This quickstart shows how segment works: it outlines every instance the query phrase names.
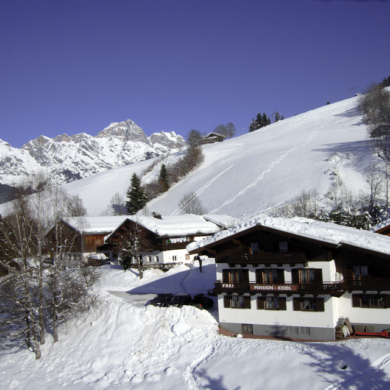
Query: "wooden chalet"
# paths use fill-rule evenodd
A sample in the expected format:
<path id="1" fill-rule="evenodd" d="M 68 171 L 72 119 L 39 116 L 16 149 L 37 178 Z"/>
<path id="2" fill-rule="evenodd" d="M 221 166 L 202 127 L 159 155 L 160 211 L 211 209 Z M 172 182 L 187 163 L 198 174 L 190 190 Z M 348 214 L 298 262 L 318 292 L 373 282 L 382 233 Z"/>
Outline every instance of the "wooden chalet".
<path id="1" fill-rule="evenodd" d="M 299 339 L 326 340 L 335 340 L 337 327 L 341 319 L 348 318 L 354 331 L 379 332 L 390 327 L 390 238 L 377 235 L 373 233 L 321 222 L 302 219 L 285 220 L 281 218 L 258 218 L 198 243 L 191 244 L 187 248 L 190 254 L 205 254 L 215 257 L 217 274 L 214 291 L 218 294 L 219 321 L 221 326 L 231 332 Z"/>
<path id="2" fill-rule="evenodd" d="M 104 255 L 98 255 L 96 248 L 104 243 L 104 238 L 112 232 L 126 217 L 124 216 L 116 217 L 86 217 L 68 218 L 61 221 L 47 233 L 46 237 L 49 241 L 50 253 L 50 257 L 54 259 L 63 261 L 72 265 L 82 262 L 99 259 L 99 257 L 104 258 Z"/>
<path id="3" fill-rule="evenodd" d="M 140 257 L 142 257 L 143 268 L 156 268 L 167 269 L 179 264 L 187 264 L 195 259 L 186 251 L 186 246 L 192 242 L 199 241 L 216 233 L 233 219 L 225 215 L 207 216 L 202 216 L 185 214 L 174 216 L 163 216 L 156 214 L 153 216 L 129 216 L 105 239 L 105 244 L 98 248 L 101 251 L 112 252 L 112 262 L 121 263 L 121 253 L 126 242 L 137 236 Z M 134 258 L 133 261 L 135 268 L 139 260 Z"/>
<path id="4" fill-rule="evenodd" d="M 219 142 L 223 142 L 226 137 L 223 135 L 217 133 L 211 132 L 202 138 L 201 143 L 202 144 L 209 144 Z"/>

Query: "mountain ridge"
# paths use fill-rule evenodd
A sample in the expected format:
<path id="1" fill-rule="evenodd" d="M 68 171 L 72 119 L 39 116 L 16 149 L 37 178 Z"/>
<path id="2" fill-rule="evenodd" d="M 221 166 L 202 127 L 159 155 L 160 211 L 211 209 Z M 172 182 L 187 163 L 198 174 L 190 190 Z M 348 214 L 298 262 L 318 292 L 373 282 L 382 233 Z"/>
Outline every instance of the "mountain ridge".
<path id="1" fill-rule="evenodd" d="M 186 143 L 183 137 L 173 132 L 167 133 L 162 131 L 147 137 L 142 128 L 129 119 L 123 122 L 114 122 L 96 135 L 92 136 L 86 133 L 79 133 L 74 135 L 62 134 L 52 138 L 42 135 L 24 144 L 20 149 L 14 148 L 7 142 L 0 140 L 0 152 L 2 156 L 0 163 L 0 184 L 16 186 L 29 177 L 43 171 L 51 177 L 56 176 L 58 183 L 68 183 L 72 181 L 81 179 L 106 170 L 115 168 L 141 161 L 177 150 L 185 147 Z"/>

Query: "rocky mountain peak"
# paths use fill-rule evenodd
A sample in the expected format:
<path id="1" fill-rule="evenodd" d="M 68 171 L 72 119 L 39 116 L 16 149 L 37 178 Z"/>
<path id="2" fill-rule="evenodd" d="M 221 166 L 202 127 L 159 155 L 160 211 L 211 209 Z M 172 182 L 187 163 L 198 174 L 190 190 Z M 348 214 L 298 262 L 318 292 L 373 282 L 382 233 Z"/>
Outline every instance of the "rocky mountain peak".
<path id="1" fill-rule="evenodd" d="M 135 141 L 140 141 L 149 144 L 148 138 L 146 136 L 142 128 L 137 125 L 129 119 L 125 121 L 118 123 L 115 122 L 110 124 L 107 128 L 97 134 L 96 138 L 116 138 L 124 142 Z"/>

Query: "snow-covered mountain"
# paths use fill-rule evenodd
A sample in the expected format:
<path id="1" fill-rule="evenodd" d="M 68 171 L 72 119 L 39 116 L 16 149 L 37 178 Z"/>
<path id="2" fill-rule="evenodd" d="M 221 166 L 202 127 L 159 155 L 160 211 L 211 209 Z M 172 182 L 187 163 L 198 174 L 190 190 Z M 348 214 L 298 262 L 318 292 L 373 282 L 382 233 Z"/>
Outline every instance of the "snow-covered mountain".
<path id="1" fill-rule="evenodd" d="M 162 131 L 147 137 L 142 129 L 131 120 L 119 123 L 112 123 L 95 137 L 84 133 L 69 136 L 65 134 L 52 138 L 41 136 L 26 143 L 21 149 L 13 148 L 7 143 L 0 140 L 0 184 L 16 184 L 23 178 L 43 170 L 51 176 L 56 176 L 60 183 L 81 179 L 106 170 L 127 165 L 176 150 L 186 145 L 183 137 L 172 132 L 168 133 Z"/>
<path id="2" fill-rule="evenodd" d="M 208 213 L 226 214 L 239 218 L 247 217 L 282 205 L 300 194 L 302 190 L 316 189 L 321 199 L 329 190 L 331 185 L 336 180 L 342 183 L 345 189 L 357 194 L 361 191 L 368 193 L 368 188 L 364 175 L 365 169 L 371 164 L 380 162 L 371 147 L 366 127 L 356 106 L 358 98 L 352 98 L 319 108 L 278 122 L 253 132 L 219 143 L 203 146 L 205 162 L 180 182 L 171 187 L 168 192 L 148 203 L 149 210 L 168 215 L 174 215 L 182 213 L 178 205 L 183 196 L 191 191 L 195 193 Z M 79 194 L 90 215 L 99 215 L 105 212 L 112 196 L 116 192 L 125 197 L 133 173 L 141 174 L 152 161 L 147 161 L 94 175 L 82 180 L 64 185 L 72 195 Z M 157 164 L 154 170 L 141 178 L 144 184 L 156 177 L 161 167 Z M 169 165 L 182 155 L 176 152 L 165 159 L 164 163 Z"/>

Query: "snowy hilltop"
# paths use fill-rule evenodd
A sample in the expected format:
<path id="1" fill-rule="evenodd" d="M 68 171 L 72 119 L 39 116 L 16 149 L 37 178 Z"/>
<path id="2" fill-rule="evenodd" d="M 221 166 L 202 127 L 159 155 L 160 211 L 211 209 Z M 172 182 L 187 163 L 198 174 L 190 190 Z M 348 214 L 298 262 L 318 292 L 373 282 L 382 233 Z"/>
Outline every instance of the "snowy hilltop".
<path id="1" fill-rule="evenodd" d="M 363 122 L 357 107 L 358 98 L 354 97 L 343 101 L 332 104 L 283 120 L 247 134 L 220 142 L 202 146 L 205 158 L 202 164 L 160 196 L 148 203 L 149 210 L 165 215 L 175 215 L 183 213 L 178 204 L 187 193 L 193 192 L 201 202 L 207 213 L 214 214 L 226 214 L 241 219 L 280 208 L 305 191 L 316 190 L 319 200 L 332 202 L 337 191 L 368 194 L 369 190 L 365 175 L 367 168 L 373 164 L 382 163 L 374 151 L 367 133 L 367 127 Z M 100 215 L 104 213 L 113 195 L 117 192 L 125 198 L 133 172 L 142 177 L 142 184 L 146 184 L 157 177 L 162 163 L 168 166 L 175 163 L 182 153 L 175 153 L 156 163 L 154 169 L 150 172 L 146 169 L 156 160 L 149 160 L 105 172 L 65 185 L 71 195 L 78 194 L 83 200 L 89 215 Z"/>
<path id="2" fill-rule="evenodd" d="M 162 131 L 147 137 L 142 129 L 131 120 L 118 123 L 112 123 L 94 137 L 85 133 L 69 136 L 65 134 L 50 138 L 42 136 L 28 142 L 20 149 L 15 148 L 0 139 L 0 153 L 2 157 L 0 163 L 0 184 L 16 185 L 24 178 L 42 171 L 48 173 L 51 177 L 55 176 L 60 184 L 84 178 L 103 171 L 127 165 L 176 150 L 182 149 L 186 144 L 183 138 L 173 132 L 167 133 Z"/>

